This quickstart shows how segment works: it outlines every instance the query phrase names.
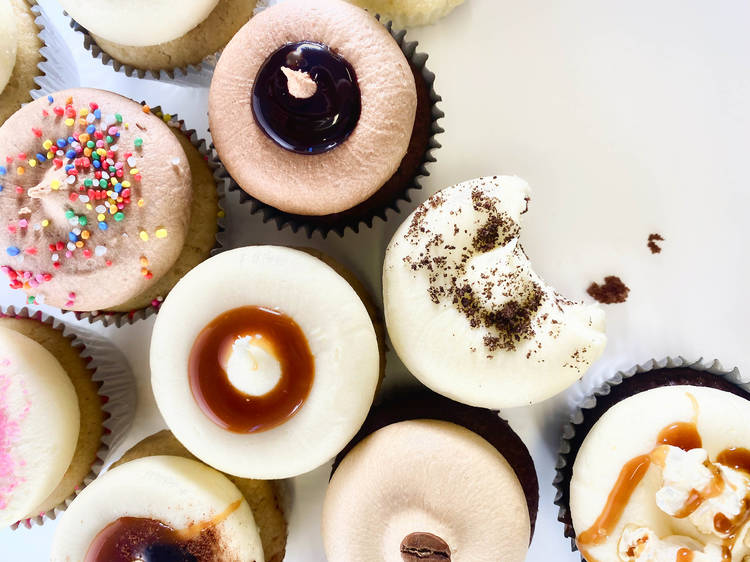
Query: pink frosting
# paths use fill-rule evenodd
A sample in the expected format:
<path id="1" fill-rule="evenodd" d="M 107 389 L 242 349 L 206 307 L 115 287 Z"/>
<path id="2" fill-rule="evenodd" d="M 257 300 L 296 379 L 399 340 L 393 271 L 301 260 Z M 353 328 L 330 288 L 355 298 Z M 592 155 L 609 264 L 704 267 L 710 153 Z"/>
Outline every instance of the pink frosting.
<path id="1" fill-rule="evenodd" d="M 0 511 L 6 508 L 13 490 L 20 484 L 24 482 L 24 478 L 19 475 L 19 469 L 25 465 L 25 461 L 14 456 L 14 445 L 18 440 L 21 434 L 21 424 L 28 414 L 31 404 L 28 394 L 22 379 L 10 375 L 5 372 L 0 371 Z M 26 399 L 26 404 L 20 416 L 13 416 L 7 401 L 10 387 L 14 380 L 17 380 Z M 0 367 L 4 368 L 10 365 L 9 359 L 5 359 L 0 362 Z"/>

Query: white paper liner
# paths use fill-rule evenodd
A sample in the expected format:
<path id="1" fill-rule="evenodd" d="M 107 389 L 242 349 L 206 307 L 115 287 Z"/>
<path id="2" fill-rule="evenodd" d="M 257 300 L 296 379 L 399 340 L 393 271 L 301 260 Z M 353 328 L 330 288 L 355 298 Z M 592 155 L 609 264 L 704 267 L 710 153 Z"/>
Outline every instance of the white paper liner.
<path id="1" fill-rule="evenodd" d="M 80 78 L 72 56 L 66 43 L 50 22 L 45 9 L 34 0 L 25 0 L 30 6 L 33 13 L 38 14 L 34 21 L 40 30 L 39 36 L 43 43 L 40 51 L 43 57 L 42 61 L 39 65 L 42 74 L 34 79 L 39 88 L 30 92 L 32 98 L 36 99 L 60 90 L 80 86 Z"/>
<path id="2" fill-rule="evenodd" d="M 112 57 L 101 49 L 87 29 L 80 25 L 66 13 L 64 14 L 70 18 L 70 28 L 81 33 L 83 40 L 83 47 L 91 53 L 92 57 L 99 60 L 103 65 L 111 67 L 114 71 L 123 73 L 127 76 L 141 79 L 162 81 L 170 81 L 178 85 L 207 87 L 210 83 L 219 53 L 209 55 L 199 64 L 157 71 L 139 69 L 127 64 L 122 63 Z"/>
<path id="3" fill-rule="evenodd" d="M 114 450 L 122 441 L 133 420 L 136 406 L 136 394 L 135 381 L 125 356 L 108 340 L 89 330 L 64 324 L 60 320 L 41 311 L 11 307 L 0 307 L 3 316 L 22 318 L 27 318 L 44 323 L 60 331 L 70 342 L 72 347 L 79 351 L 81 357 L 88 360 L 88 368 L 93 372 L 92 380 L 101 383 L 98 394 L 107 399 L 102 404 L 102 411 L 109 416 L 102 421 L 104 430 L 95 461 L 89 473 L 72 494 L 52 510 L 21 521 L 11 526 L 13 530 L 41 525 L 48 520 L 53 520 L 67 508 L 81 490 L 95 479 L 105 464 L 110 450 Z"/>
<path id="4" fill-rule="evenodd" d="M 215 236 L 215 243 L 210 252 L 210 257 L 223 250 L 223 234 L 226 228 L 225 213 L 225 197 L 229 184 L 228 174 L 214 152 L 210 147 L 206 140 L 199 137 L 194 129 L 188 129 L 183 120 L 180 120 L 176 114 L 172 113 L 167 125 L 186 133 L 191 143 L 200 153 L 211 170 L 216 186 L 218 198 L 217 232 Z M 73 313 L 78 320 L 86 320 L 90 323 L 100 322 L 105 326 L 114 325 L 118 327 L 127 324 L 132 324 L 139 320 L 147 318 L 158 312 L 160 305 L 152 305 L 132 311 L 126 312 L 91 311 L 63 311 Z M 160 105 L 149 109 L 152 113 L 163 118 L 164 113 Z M 161 295 L 163 299 L 167 295 Z"/>
<path id="5" fill-rule="evenodd" d="M 573 450 L 570 442 L 576 434 L 577 426 L 584 421 L 584 410 L 594 410 L 597 405 L 597 398 L 608 395 L 613 387 L 620 385 L 623 381 L 635 375 L 661 369 L 686 368 L 715 375 L 735 385 L 749 394 L 747 399 L 750 399 L 750 378 L 742 377 L 737 367 L 730 370 L 725 369 L 718 359 L 708 360 L 701 358 L 696 361 L 690 361 L 681 356 L 663 358 L 659 360 L 653 359 L 624 371 L 618 371 L 608 380 L 589 389 L 583 381 L 576 387 L 580 392 L 580 396 L 568 422 L 562 428 L 561 442 L 556 463 L 556 473 L 553 483 L 557 491 L 553 502 L 558 508 L 558 519 L 564 526 L 564 536 L 570 538 L 572 551 L 577 551 L 576 534 L 570 518 L 569 505 L 569 483 L 568 473 L 572 473 L 572 467 L 576 457 L 569 458 Z"/>

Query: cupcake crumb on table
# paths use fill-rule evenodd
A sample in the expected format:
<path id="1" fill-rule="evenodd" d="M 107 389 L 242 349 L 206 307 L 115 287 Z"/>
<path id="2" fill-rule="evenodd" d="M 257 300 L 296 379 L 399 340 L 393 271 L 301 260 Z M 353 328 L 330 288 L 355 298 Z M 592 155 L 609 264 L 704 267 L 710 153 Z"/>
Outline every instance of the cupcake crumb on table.
<path id="1" fill-rule="evenodd" d="M 661 253 L 662 249 L 658 242 L 665 241 L 661 234 L 653 233 L 648 236 L 647 245 L 652 254 L 656 254 Z"/>
<path id="2" fill-rule="evenodd" d="M 617 276 L 609 275 L 604 278 L 604 282 L 600 284 L 596 282 L 592 282 L 587 289 L 588 294 L 597 301 L 603 304 L 613 304 L 624 303 L 627 299 L 631 289 Z"/>

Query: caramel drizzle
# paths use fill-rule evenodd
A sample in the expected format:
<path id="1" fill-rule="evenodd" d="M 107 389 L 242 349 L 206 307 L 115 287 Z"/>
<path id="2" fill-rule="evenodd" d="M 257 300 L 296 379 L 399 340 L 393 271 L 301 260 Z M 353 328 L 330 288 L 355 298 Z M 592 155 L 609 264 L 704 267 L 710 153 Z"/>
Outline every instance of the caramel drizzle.
<path id="1" fill-rule="evenodd" d="M 242 502 L 242 497 L 231 504 L 223 511 L 210 519 L 192 524 L 183 529 L 176 530 L 176 533 L 182 540 L 187 541 L 192 540 L 200 535 L 205 530 L 211 527 L 217 526 L 224 521 L 236 511 L 240 506 Z"/>
<path id="2" fill-rule="evenodd" d="M 677 422 L 663 428 L 659 433 L 656 440 L 657 446 L 648 454 L 633 458 L 624 465 L 601 513 L 592 526 L 578 535 L 577 544 L 583 558 L 589 562 L 598 562 L 591 555 L 586 546 L 602 544 L 615 529 L 635 490 L 647 473 L 651 463 L 663 464 L 664 446 L 671 445 L 686 451 L 702 447 L 702 440 L 697 428 L 699 405 L 693 394 L 687 393 L 693 407 L 694 414 L 691 422 Z M 719 512 L 714 519 L 714 527 L 720 533 L 726 535 L 722 548 L 722 561 L 731 562 L 733 548 L 741 530 L 750 520 L 750 494 L 745 499 L 739 515 L 732 521 Z M 720 495 L 724 490 L 725 482 L 718 467 L 709 462 L 708 466 L 714 475 L 710 483 L 703 491 L 692 490 L 684 506 L 674 517 L 679 519 L 689 517 L 706 500 Z M 750 450 L 731 447 L 721 452 L 717 457 L 717 463 L 750 473 Z M 676 562 L 692 562 L 693 552 L 685 547 L 677 552 Z"/>

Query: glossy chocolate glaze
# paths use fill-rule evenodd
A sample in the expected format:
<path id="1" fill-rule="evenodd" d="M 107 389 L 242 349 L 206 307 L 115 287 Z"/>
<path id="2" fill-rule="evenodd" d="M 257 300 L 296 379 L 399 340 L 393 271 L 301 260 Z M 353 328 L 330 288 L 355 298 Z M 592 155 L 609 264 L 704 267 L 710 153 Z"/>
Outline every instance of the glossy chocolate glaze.
<path id="1" fill-rule="evenodd" d="M 356 127 L 361 111 L 361 98 L 355 72 L 350 64 L 323 44 L 307 41 L 285 44 L 270 55 L 261 67 L 254 81 L 252 92 L 252 108 L 255 120 L 266 135 L 283 148 L 300 154 L 313 155 L 322 153 L 332 149 L 344 142 Z M 315 93 L 307 98 L 297 98 L 290 93 L 287 75 L 282 71 L 282 67 L 307 73 L 317 86 Z"/>
<path id="2" fill-rule="evenodd" d="M 294 320 L 278 311 L 256 306 L 246 306 L 227 311 L 216 318 L 203 329 L 196 339 L 191 350 L 188 368 L 188 375 L 193 396 L 201 409 L 214 423 L 227 430 L 238 433 L 252 433 L 268 430 L 283 423 L 294 415 L 302 406 L 312 387 L 314 376 L 314 359 L 304 334 Z M 252 396 L 242 393 L 232 385 L 222 365 L 222 357 L 237 339 L 244 336 L 260 336 L 273 347 L 274 353 L 281 366 L 281 378 L 273 389 L 261 396 Z"/>

